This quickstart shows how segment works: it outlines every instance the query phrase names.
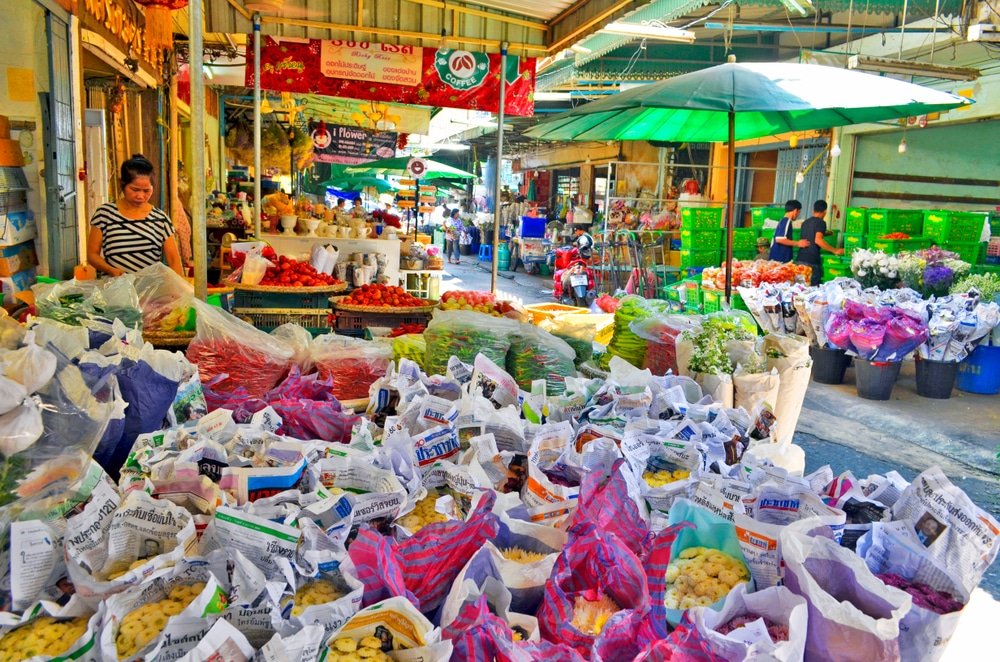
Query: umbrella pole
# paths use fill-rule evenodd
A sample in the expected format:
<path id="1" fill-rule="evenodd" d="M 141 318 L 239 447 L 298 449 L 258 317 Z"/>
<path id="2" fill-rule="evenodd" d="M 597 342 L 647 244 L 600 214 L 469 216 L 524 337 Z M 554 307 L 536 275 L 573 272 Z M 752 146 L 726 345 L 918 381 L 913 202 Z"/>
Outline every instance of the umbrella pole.
<path id="1" fill-rule="evenodd" d="M 728 114 L 728 161 L 727 184 L 726 229 L 725 297 L 727 304 L 731 301 L 732 289 L 733 249 L 735 203 L 734 205 L 735 187 L 735 111 L 730 110 Z"/>
<path id="2" fill-rule="evenodd" d="M 254 62 L 254 99 L 253 106 L 254 140 L 254 234 L 256 239 L 261 240 L 262 196 L 261 133 L 261 114 L 260 110 L 261 100 L 260 62 L 261 18 L 259 13 L 253 14 Z"/>
<path id="3" fill-rule="evenodd" d="M 189 51 L 190 89 L 190 147 L 191 157 L 190 170 L 192 177 L 191 215 L 193 260 L 195 265 L 194 278 L 194 296 L 204 302 L 207 298 L 206 196 L 205 181 L 199 178 L 205 171 L 205 135 L 204 130 L 205 100 L 203 36 L 202 29 L 203 9 L 201 3 L 192 3 L 189 12 L 190 44 Z"/>
<path id="4" fill-rule="evenodd" d="M 506 78 L 506 71 L 508 42 L 503 42 L 501 46 L 499 99 L 497 133 L 497 155 L 494 200 L 494 218 L 492 242 L 491 279 L 491 293 L 495 294 L 497 290 L 498 266 L 498 253 L 500 234 L 501 208 L 501 181 L 503 150 L 505 110 Z"/>

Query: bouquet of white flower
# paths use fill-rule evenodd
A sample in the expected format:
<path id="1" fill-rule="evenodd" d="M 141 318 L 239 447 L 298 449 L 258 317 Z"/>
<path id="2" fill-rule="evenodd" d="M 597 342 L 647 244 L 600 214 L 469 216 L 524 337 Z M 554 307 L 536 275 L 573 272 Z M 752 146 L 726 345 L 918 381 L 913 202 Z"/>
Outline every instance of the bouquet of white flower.
<path id="1" fill-rule="evenodd" d="M 855 251 L 852 256 L 851 267 L 853 275 L 865 288 L 876 287 L 883 289 L 891 289 L 897 287 L 900 281 L 900 264 L 898 258 L 893 255 L 888 255 L 883 252 L 861 249 Z"/>

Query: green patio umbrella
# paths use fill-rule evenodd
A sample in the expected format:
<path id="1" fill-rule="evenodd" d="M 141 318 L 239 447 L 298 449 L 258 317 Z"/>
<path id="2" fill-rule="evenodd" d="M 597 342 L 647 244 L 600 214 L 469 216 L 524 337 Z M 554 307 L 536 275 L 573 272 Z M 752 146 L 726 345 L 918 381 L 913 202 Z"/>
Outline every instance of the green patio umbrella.
<path id="1" fill-rule="evenodd" d="M 860 123 L 875 122 L 947 110 L 971 103 L 968 99 L 894 79 L 848 70 L 818 65 L 789 63 L 737 63 L 732 59 L 727 63 L 645 85 L 574 109 L 542 122 L 525 133 L 531 137 L 550 140 L 648 140 L 728 143 L 726 298 L 730 299 L 735 183 L 735 142 L 791 131 L 815 130 Z"/>
<path id="2" fill-rule="evenodd" d="M 389 159 L 385 159 L 355 166 L 348 167 L 345 172 L 349 175 L 391 175 L 408 178 L 409 174 L 407 167 L 411 157 L 397 157 Z M 427 170 L 419 179 L 423 181 L 438 179 L 475 179 L 476 175 L 430 159 L 423 159 L 427 165 Z"/>
<path id="3" fill-rule="evenodd" d="M 339 178 L 332 178 L 325 183 L 325 185 L 345 191 L 361 191 L 374 188 L 379 194 L 399 190 L 400 186 L 390 181 L 372 176 L 353 176 L 347 175 Z"/>

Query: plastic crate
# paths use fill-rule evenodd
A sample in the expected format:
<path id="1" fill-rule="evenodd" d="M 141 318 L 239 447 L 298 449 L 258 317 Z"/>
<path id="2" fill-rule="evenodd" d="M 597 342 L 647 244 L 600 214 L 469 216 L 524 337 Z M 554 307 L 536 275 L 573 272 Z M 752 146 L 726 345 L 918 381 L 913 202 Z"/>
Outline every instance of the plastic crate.
<path id="1" fill-rule="evenodd" d="M 680 264 L 681 268 L 696 267 L 715 266 L 720 263 L 720 252 L 718 248 L 713 249 L 701 250 L 682 249 L 680 252 Z"/>
<path id="2" fill-rule="evenodd" d="M 751 224 L 753 228 L 762 228 L 766 220 L 778 222 L 785 216 L 785 210 L 783 206 L 771 206 L 767 207 L 750 208 L 751 220 Z"/>
<path id="3" fill-rule="evenodd" d="M 845 233 L 855 235 L 863 235 L 868 231 L 867 216 L 867 209 L 861 208 L 850 207 L 845 209 L 845 222 L 844 229 Z"/>
<path id="4" fill-rule="evenodd" d="M 683 207 L 681 210 L 681 228 L 693 230 L 713 230 L 721 228 L 725 214 L 725 207 Z"/>
<path id="5" fill-rule="evenodd" d="M 751 261 L 755 259 L 757 254 L 756 252 L 756 248 L 750 250 L 733 250 L 733 256 L 734 260 L 743 261 Z M 722 258 L 724 261 L 724 253 Z"/>
<path id="6" fill-rule="evenodd" d="M 759 232 L 757 228 L 735 228 L 733 235 L 733 246 L 734 250 L 756 250 L 756 243 Z M 722 232 L 721 245 L 724 249 L 726 241 L 726 233 Z"/>
<path id="7" fill-rule="evenodd" d="M 681 241 L 681 249 L 696 250 L 709 250 L 718 247 L 721 241 L 724 241 L 724 232 L 719 228 L 711 230 L 702 230 L 682 229 L 680 233 Z"/>
<path id="8" fill-rule="evenodd" d="M 850 255 L 857 250 L 865 248 L 867 244 L 867 240 L 865 236 L 861 234 L 844 234 L 844 247 L 845 255 Z"/>
<path id="9" fill-rule="evenodd" d="M 329 332 L 331 328 L 330 312 L 326 310 L 305 308 L 304 309 L 266 308 L 246 308 L 236 307 L 233 311 L 234 316 L 245 320 L 261 331 L 269 332 L 284 324 L 296 324 L 304 328 L 314 336 Z"/>
<path id="10" fill-rule="evenodd" d="M 338 333 L 344 330 L 363 330 L 370 327 L 382 327 L 395 328 L 404 324 L 411 324 L 426 325 L 431 319 L 431 312 L 402 312 L 382 313 L 347 311 L 338 310 L 335 314 L 335 322 L 334 326 Z"/>
<path id="11" fill-rule="evenodd" d="M 665 292 L 667 300 L 682 304 L 697 303 L 701 301 L 701 285 L 699 281 L 694 279 L 686 279 L 666 288 Z"/>
<path id="12" fill-rule="evenodd" d="M 586 308 L 581 308 L 554 302 L 525 305 L 525 310 L 531 323 L 538 325 L 544 321 L 552 319 L 567 314 L 581 314 L 589 312 Z"/>
<path id="13" fill-rule="evenodd" d="M 923 235 L 937 242 L 942 242 L 947 239 L 950 228 L 950 224 L 951 212 L 943 210 L 924 210 L 924 218 Z"/>
<path id="14" fill-rule="evenodd" d="M 949 228 L 945 240 L 949 242 L 979 242 L 984 225 L 987 219 L 985 212 L 951 212 Z"/>
<path id="15" fill-rule="evenodd" d="M 708 314 L 720 311 L 724 309 L 725 294 L 723 290 L 705 289 L 702 292 L 702 313 Z M 732 310 L 741 310 L 749 312 L 748 308 L 739 293 L 733 288 L 731 295 L 729 308 Z"/>
<path id="16" fill-rule="evenodd" d="M 869 237 L 868 242 L 870 250 L 881 251 L 887 254 L 897 254 L 903 252 L 929 248 L 931 240 L 923 237 L 918 237 L 907 239 L 882 239 Z"/>
<path id="17" fill-rule="evenodd" d="M 541 238 L 545 236 L 546 222 L 546 218 L 542 217 L 538 217 L 522 216 L 519 231 L 520 236 L 526 238 Z"/>
<path id="18" fill-rule="evenodd" d="M 921 235 L 923 230 L 923 224 L 924 216 L 922 210 L 883 209 L 868 209 L 867 214 L 867 235 L 878 237 L 897 232 L 906 233 L 912 237 Z"/>
<path id="19" fill-rule="evenodd" d="M 1000 276 L 1000 264 L 981 264 L 981 265 L 972 265 L 971 273 L 980 275 L 993 274 Z"/>
<path id="20" fill-rule="evenodd" d="M 822 259 L 822 264 L 824 269 L 829 266 L 840 266 L 845 264 L 849 266 L 851 262 L 849 258 L 826 254 L 823 254 Z"/>
<path id="21" fill-rule="evenodd" d="M 828 282 L 840 277 L 852 277 L 853 275 L 849 264 L 832 264 L 828 265 L 824 264 L 822 282 Z"/>
<path id="22" fill-rule="evenodd" d="M 986 244 L 976 241 L 970 242 L 944 242 L 941 247 L 945 250 L 957 253 L 960 257 L 960 259 L 973 265 L 981 263 L 984 253 Z"/>
<path id="23" fill-rule="evenodd" d="M 334 295 L 332 291 L 303 293 L 295 292 L 272 292 L 253 290 L 245 290 L 237 287 L 233 293 L 233 308 L 276 308 L 299 309 L 319 309 L 328 310 L 330 306 L 330 297 Z"/>

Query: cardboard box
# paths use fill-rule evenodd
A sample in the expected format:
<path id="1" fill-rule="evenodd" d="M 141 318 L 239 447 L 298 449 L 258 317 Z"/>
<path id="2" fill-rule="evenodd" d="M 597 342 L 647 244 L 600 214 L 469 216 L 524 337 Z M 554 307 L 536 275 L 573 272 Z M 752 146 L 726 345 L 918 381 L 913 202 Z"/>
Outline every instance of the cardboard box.
<path id="1" fill-rule="evenodd" d="M 6 214 L 0 214 L 0 246 L 11 246 L 34 240 L 37 236 L 37 227 L 35 223 L 33 212 L 29 211 L 13 212 Z"/>
<path id="2" fill-rule="evenodd" d="M 19 293 L 29 290 L 36 281 L 37 275 L 34 268 L 15 273 L 8 277 L 0 277 L 0 287 L 2 287 L 3 297 L 3 306 L 9 306 L 18 303 L 14 296 Z"/>
<path id="3" fill-rule="evenodd" d="M 0 277 L 6 277 L 32 268 L 38 265 L 38 260 L 33 241 L 29 241 L 19 244 L 0 248 Z"/>

